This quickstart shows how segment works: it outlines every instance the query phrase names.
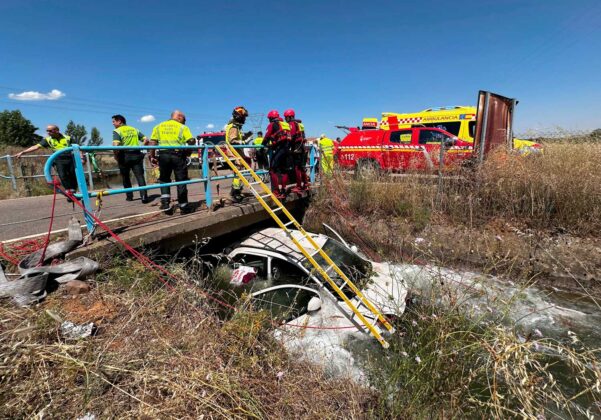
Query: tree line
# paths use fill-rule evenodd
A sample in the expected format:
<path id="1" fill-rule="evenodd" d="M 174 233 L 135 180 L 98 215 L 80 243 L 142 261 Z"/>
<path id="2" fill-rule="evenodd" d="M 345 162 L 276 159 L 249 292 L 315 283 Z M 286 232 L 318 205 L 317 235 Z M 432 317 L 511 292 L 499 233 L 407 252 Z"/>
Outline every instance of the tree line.
<path id="1" fill-rule="evenodd" d="M 14 146 L 27 147 L 42 141 L 42 136 L 35 133 L 38 129 L 32 123 L 29 119 L 25 118 L 19 110 L 5 110 L 0 113 L 0 146 Z M 61 126 L 61 131 L 70 137 L 73 144 L 95 146 L 102 144 L 103 140 L 98 129 L 92 126 L 89 139 L 87 130 L 83 124 L 77 124 L 71 119 L 63 130 Z"/>

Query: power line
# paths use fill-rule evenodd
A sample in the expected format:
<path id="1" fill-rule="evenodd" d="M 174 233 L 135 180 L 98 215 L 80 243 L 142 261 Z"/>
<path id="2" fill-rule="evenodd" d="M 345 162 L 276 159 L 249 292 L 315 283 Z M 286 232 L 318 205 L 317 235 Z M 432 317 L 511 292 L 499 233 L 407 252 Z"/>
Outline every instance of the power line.
<path id="1" fill-rule="evenodd" d="M 173 110 L 169 109 L 149 107 L 106 101 L 101 101 L 78 97 L 68 97 L 60 100 L 61 103 L 66 103 L 69 105 L 77 105 L 80 103 L 89 108 L 85 112 L 98 112 L 104 110 L 108 110 L 105 112 L 115 112 L 115 107 L 128 108 L 134 112 L 161 114 L 167 115 Z M 196 119 L 199 119 L 203 121 L 212 119 L 221 118 L 221 116 L 213 114 L 208 114 L 192 111 L 194 112 L 186 112 L 187 115 Z M 0 86 L 0 89 L 11 91 L 26 91 L 26 89 L 4 86 Z M 42 107 L 61 109 L 55 105 L 47 104 L 35 104 L 35 106 Z M 23 104 L 31 105 L 31 103 L 26 101 L 19 101 Z M 70 109 L 63 107 L 62 109 L 73 110 L 77 111 L 81 109 Z M 14 102 L 5 100 L 3 102 L 12 103 Z"/>
<path id="2" fill-rule="evenodd" d="M 20 106 L 28 106 L 38 108 L 71 111 L 75 112 L 96 114 L 108 116 L 115 112 L 115 109 L 107 109 L 104 106 L 86 105 L 86 108 L 72 107 L 77 105 L 72 103 L 66 103 L 71 106 L 64 106 L 60 104 L 52 103 L 35 103 L 27 101 L 21 101 L 17 104 Z M 250 114 L 249 117 L 253 121 L 257 121 L 256 127 L 259 127 L 256 131 L 260 130 L 260 122 L 263 118 L 264 114 L 258 113 L 260 114 Z M 195 113 L 186 113 L 187 117 L 191 117 L 201 123 L 214 121 L 214 118 L 209 119 L 205 118 L 198 118 Z M 16 106 L 15 101 L 0 99 L 0 103 L 8 104 Z M 166 111 L 165 114 L 169 114 Z"/>

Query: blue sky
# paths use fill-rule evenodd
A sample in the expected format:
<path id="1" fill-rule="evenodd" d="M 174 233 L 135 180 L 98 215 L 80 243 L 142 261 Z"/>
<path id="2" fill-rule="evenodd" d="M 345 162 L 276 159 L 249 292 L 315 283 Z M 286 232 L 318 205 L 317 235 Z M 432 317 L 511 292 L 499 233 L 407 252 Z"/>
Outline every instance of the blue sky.
<path id="1" fill-rule="evenodd" d="M 334 137 L 342 134 L 333 125 L 358 125 L 363 116 L 379 116 L 382 111 L 415 112 L 428 107 L 450 105 L 474 105 L 479 88 L 519 99 L 516 121 L 518 133 L 555 129 L 586 130 L 601 127 L 601 3 L 597 0 L 534 1 L 522 0 L 465 2 L 461 1 L 250 1 L 79 1 L 4 0 L 0 1 L 0 109 L 19 109 L 40 128 L 53 121 L 63 127 L 69 119 L 99 129 L 105 138 L 110 138 L 112 113 L 123 113 L 131 124 L 149 134 L 154 123 L 167 118 L 172 108 L 180 108 L 188 115 L 188 124 L 195 133 L 207 130 L 207 126 L 223 127 L 235 105 L 245 105 L 253 115 L 293 107 L 304 123 L 310 136 L 325 132 Z M 17 95 L 27 90 L 47 94 L 54 89 L 56 99 L 16 100 Z M 156 122 L 139 122 L 143 115 L 154 115 Z"/>

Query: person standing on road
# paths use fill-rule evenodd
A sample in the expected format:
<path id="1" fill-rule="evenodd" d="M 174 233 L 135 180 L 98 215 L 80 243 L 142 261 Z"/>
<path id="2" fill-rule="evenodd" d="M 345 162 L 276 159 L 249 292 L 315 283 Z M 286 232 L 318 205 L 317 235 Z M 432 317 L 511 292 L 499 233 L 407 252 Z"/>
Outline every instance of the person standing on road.
<path id="1" fill-rule="evenodd" d="M 291 141 L 291 149 L 296 181 L 296 185 L 291 191 L 300 194 L 308 190 L 309 183 L 305 168 L 307 160 L 307 155 L 305 147 L 305 140 L 306 142 L 304 127 L 301 121 L 296 119 L 294 109 L 289 109 L 284 112 L 285 119 L 288 123 L 290 127 Z"/>
<path id="2" fill-rule="evenodd" d="M 160 123 L 154 127 L 151 136 L 150 145 L 171 146 L 183 146 L 194 143 L 195 139 L 190 130 L 185 124 L 185 116 L 180 110 L 174 110 L 171 115 L 171 119 Z M 171 175 L 173 172 L 176 182 L 188 180 L 188 174 L 186 160 L 186 149 L 165 149 L 159 151 L 158 160 L 155 155 L 155 149 L 150 149 L 150 160 L 153 165 L 158 163 L 160 175 L 158 180 L 162 183 L 171 183 Z M 191 213 L 191 208 L 188 202 L 188 193 L 186 185 L 177 185 L 177 194 L 180 211 L 183 214 Z M 159 209 L 169 211 L 171 210 L 170 200 L 171 202 L 170 187 L 161 187 L 161 205 Z"/>
<path id="3" fill-rule="evenodd" d="M 132 171 L 137 180 L 139 186 L 146 186 L 144 171 L 144 153 L 140 150 L 114 150 L 114 156 L 118 163 L 124 188 L 132 188 L 130 176 L 130 171 Z M 112 123 L 114 127 L 113 136 L 113 146 L 139 146 L 139 143 L 148 144 L 148 139 L 140 131 L 133 127 L 126 125 L 126 120 L 124 116 L 118 114 L 112 116 Z M 147 190 L 141 190 L 140 193 L 142 203 L 149 203 Z M 126 195 L 126 201 L 133 201 L 133 193 L 129 191 Z"/>
<path id="4" fill-rule="evenodd" d="M 334 165 L 334 153 L 335 145 L 333 140 L 329 138 L 324 134 L 321 134 L 319 141 L 319 146 L 321 165 L 321 174 L 327 176 L 331 175 L 333 171 Z"/>
<path id="5" fill-rule="evenodd" d="M 70 137 L 62 134 L 57 125 L 49 124 L 46 130 L 48 136 L 38 143 L 14 155 L 18 160 L 22 155 L 27 154 L 42 148 L 49 148 L 54 152 L 64 149 L 71 146 L 71 141 Z M 54 161 L 53 165 L 58 174 L 59 178 L 64 189 L 73 194 L 77 191 L 77 182 L 73 157 L 71 153 L 61 153 Z M 67 201 L 72 201 L 68 196 Z"/>
<path id="6" fill-rule="evenodd" d="M 270 174 L 273 194 L 279 199 L 286 199 L 286 189 L 288 181 L 288 173 L 291 169 L 292 165 L 290 153 L 290 143 L 291 137 L 289 124 L 281 119 L 277 110 L 271 110 L 267 116 L 270 122 L 263 141 L 263 145 L 269 147 L 272 152 L 272 157 L 270 161 Z"/>
<path id="7" fill-rule="evenodd" d="M 267 156 L 267 152 L 265 148 L 254 148 L 253 151 L 253 157 L 255 164 L 257 170 L 263 170 L 267 169 L 269 165 Z M 253 144 L 255 146 L 261 146 L 263 142 L 264 138 L 263 137 L 263 132 L 259 131 L 256 138 L 254 139 Z"/>
<path id="8" fill-rule="evenodd" d="M 251 136 L 253 132 L 248 132 L 243 135 L 242 132 L 242 128 L 248 115 L 248 111 L 242 106 L 237 106 L 232 112 L 232 117 L 226 126 L 225 131 L 225 142 L 232 145 L 238 145 L 245 144 L 245 140 Z M 238 203 L 242 201 L 243 197 L 242 191 L 243 187 L 241 180 L 237 177 L 232 180 L 230 195 L 233 201 Z M 243 165 L 234 157 L 233 162 L 240 170 Z M 246 162 L 246 159 L 242 150 L 238 149 L 237 150 L 242 157 Z M 247 161 L 249 165 L 252 162 Z"/>

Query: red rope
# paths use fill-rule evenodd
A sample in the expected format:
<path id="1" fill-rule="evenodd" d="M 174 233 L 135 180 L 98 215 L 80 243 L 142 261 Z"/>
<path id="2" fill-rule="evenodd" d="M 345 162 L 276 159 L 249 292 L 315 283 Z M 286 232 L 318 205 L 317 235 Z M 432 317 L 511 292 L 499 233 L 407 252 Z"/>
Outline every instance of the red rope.
<path id="1" fill-rule="evenodd" d="M 55 213 L 56 200 L 57 196 L 57 191 L 58 181 L 54 178 L 53 187 L 53 199 L 49 224 L 48 231 L 43 247 L 43 251 L 42 252 L 41 257 L 37 265 L 37 266 L 41 266 L 44 262 L 47 249 L 50 239 Z"/>
<path id="2" fill-rule="evenodd" d="M 4 258 L 7 261 L 13 264 L 14 265 L 18 265 L 19 261 L 8 253 L 8 252 L 5 251 L 5 245 L 4 243 L 0 243 L 0 257 Z"/>
<path id="3" fill-rule="evenodd" d="M 26 256 L 41 249 L 43 245 L 38 238 L 34 238 L 36 239 L 31 239 L 19 241 L 9 245 L 5 243 L 0 243 L 0 256 L 12 264 L 18 265 L 19 261 L 22 257 Z"/>

